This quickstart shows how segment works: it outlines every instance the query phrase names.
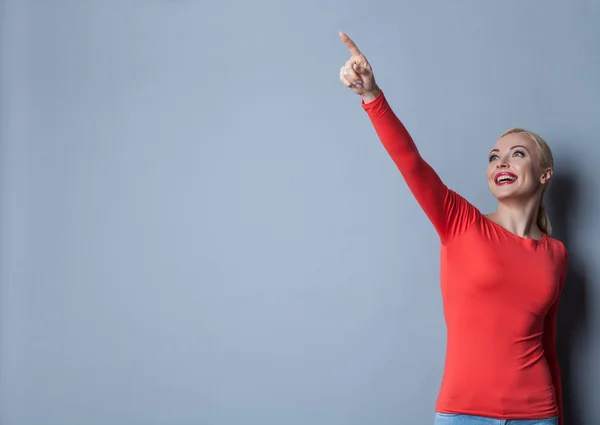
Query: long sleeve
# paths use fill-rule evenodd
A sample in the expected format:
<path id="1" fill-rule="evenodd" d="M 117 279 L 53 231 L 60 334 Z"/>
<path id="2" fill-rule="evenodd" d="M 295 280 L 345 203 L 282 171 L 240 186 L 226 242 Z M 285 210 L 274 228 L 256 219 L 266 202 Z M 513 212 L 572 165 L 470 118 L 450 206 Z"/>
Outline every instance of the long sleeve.
<path id="1" fill-rule="evenodd" d="M 559 425 L 564 425 L 564 420 L 562 398 L 562 383 L 557 351 L 556 337 L 557 329 L 557 321 L 558 307 L 561 293 L 565 282 L 568 263 L 568 255 L 565 249 L 565 253 L 560 280 L 560 285 L 559 294 L 556 300 L 546 315 L 544 333 L 544 353 L 551 372 L 553 384 L 555 388 L 556 400 L 559 412 Z"/>
<path id="2" fill-rule="evenodd" d="M 362 106 L 369 116 L 377 134 L 383 145 L 401 173 L 413 195 L 435 228 L 443 244 L 448 243 L 453 237 L 462 233 L 475 221 L 477 210 L 469 202 L 446 186 L 435 171 L 421 156 L 411 136 L 405 127 L 392 110 L 382 92 L 377 98 L 368 103 L 362 102 Z"/>

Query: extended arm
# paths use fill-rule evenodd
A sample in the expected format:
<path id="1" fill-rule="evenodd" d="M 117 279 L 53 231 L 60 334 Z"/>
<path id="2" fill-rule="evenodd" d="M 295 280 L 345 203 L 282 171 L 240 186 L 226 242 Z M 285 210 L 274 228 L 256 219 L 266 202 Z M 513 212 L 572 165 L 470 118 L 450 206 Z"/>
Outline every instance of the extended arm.
<path id="1" fill-rule="evenodd" d="M 421 156 L 412 138 L 402 123 L 393 112 L 384 95 L 376 84 L 372 69 L 366 58 L 359 50 L 353 41 L 344 33 L 339 34 L 349 50 L 352 56 L 340 70 L 340 79 L 343 84 L 361 97 L 363 107 L 368 114 L 381 141 L 400 171 L 414 196 L 434 226 L 443 244 L 449 242 L 452 237 L 465 231 L 474 221 L 478 212 L 473 206 L 455 192 L 448 189 L 434 170 Z"/>
<path id="2" fill-rule="evenodd" d="M 393 111 L 383 93 L 379 90 L 373 99 L 363 97 L 362 104 L 370 119 L 381 142 L 403 176 L 410 190 L 434 226 L 440 237 L 442 244 L 448 242 L 452 237 L 465 231 L 473 222 L 477 213 L 475 208 L 459 195 L 447 187 L 436 172 L 421 156 L 416 145 L 408 131 Z"/>

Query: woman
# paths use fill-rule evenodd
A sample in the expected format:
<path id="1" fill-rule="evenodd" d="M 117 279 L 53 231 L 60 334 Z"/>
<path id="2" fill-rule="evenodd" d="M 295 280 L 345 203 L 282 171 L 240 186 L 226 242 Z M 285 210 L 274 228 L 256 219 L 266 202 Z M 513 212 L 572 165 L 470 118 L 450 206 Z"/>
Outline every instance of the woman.
<path id="1" fill-rule="evenodd" d="M 567 253 L 563 243 L 550 237 L 551 227 L 542 204 L 542 199 L 553 175 L 553 159 L 548 145 L 536 134 L 520 129 L 509 130 L 498 139 L 489 155 L 487 181 L 499 205 L 494 213 L 485 215 L 458 194 L 446 187 L 434 170 L 421 157 L 410 135 L 390 107 L 375 81 L 371 67 L 354 43 L 343 33 L 339 33 L 352 56 L 340 70 L 340 82 L 362 97 L 362 104 L 385 148 L 397 166 L 414 196 L 438 233 L 441 243 L 441 286 L 447 330 L 446 362 L 440 390 L 436 404 L 435 425 L 490 425 L 495 424 L 532 425 L 562 424 L 561 382 L 555 343 L 557 306 L 566 275 Z"/>

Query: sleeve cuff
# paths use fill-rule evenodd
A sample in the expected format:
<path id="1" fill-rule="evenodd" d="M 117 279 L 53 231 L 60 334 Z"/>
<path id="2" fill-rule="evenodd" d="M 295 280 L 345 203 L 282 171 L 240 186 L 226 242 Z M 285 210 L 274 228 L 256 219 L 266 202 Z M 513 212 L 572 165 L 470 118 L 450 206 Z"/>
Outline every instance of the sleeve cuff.
<path id="1" fill-rule="evenodd" d="M 379 95 L 373 100 L 371 102 L 365 103 L 364 99 L 361 99 L 361 104 L 363 108 L 367 111 L 368 111 L 372 110 L 381 106 L 385 103 L 385 97 L 383 91 L 380 91 Z"/>

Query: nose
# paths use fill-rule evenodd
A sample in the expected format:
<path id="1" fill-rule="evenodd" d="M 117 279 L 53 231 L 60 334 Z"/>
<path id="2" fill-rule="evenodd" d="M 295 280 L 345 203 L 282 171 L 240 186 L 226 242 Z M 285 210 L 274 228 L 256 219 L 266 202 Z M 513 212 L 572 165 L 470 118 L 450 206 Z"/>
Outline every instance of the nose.
<path id="1" fill-rule="evenodd" d="M 498 160 L 497 167 L 498 168 L 508 168 L 509 166 L 509 165 L 506 161 L 502 159 L 503 160 Z"/>

